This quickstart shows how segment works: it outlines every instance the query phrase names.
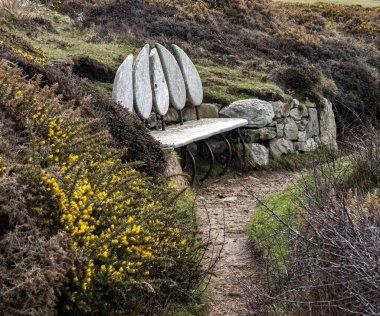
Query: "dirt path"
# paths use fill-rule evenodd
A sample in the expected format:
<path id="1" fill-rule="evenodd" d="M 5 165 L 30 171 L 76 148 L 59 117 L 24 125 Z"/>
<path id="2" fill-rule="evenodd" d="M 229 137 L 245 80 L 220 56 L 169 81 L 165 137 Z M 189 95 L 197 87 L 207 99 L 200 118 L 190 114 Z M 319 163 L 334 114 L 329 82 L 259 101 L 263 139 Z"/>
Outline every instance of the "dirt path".
<path id="1" fill-rule="evenodd" d="M 215 251 L 224 245 L 211 279 L 210 302 L 210 316 L 223 315 L 233 316 L 252 315 L 247 306 L 248 297 L 247 292 L 247 285 L 255 281 L 255 276 L 258 272 L 258 263 L 254 256 L 249 242 L 248 229 L 247 229 L 255 207 L 255 201 L 242 186 L 242 184 L 260 198 L 283 189 L 295 179 L 298 174 L 290 172 L 257 172 L 245 175 L 228 174 L 220 178 L 209 181 L 197 189 L 198 197 L 197 202 L 199 210 L 201 225 L 204 234 L 211 234 L 211 242 L 206 259 L 212 257 Z"/>

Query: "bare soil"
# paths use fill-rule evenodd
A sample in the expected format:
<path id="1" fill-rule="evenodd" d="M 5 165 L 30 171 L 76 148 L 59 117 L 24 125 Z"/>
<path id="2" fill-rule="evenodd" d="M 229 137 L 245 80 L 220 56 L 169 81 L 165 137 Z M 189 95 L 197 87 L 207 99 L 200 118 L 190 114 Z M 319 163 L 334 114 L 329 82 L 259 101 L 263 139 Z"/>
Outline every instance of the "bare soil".
<path id="1" fill-rule="evenodd" d="M 210 180 L 197 188 L 198 197 L 197 202 L 199 210 L 201 227 L 205 238 L 210 237 L 210 244 L 206 255 L 205 262 L 219 254 L 219 258 L 211 276 L 209 316 L 221 315 L 260 315 L 259 309 L 252 308 L 255 304 L 252 300 L 249 289 L 259 284 L 260 262 L 254 253 L 249 238 L 248 227 L 253 213 L 255 209 L 256 201 L 247 189 L 260 199 L 268 195 L 282 190 L 290 184 L 299 174 L 285 171 L 262 171 L 242 175 L 236 174 L 228 174 L 220 178 Z"/>

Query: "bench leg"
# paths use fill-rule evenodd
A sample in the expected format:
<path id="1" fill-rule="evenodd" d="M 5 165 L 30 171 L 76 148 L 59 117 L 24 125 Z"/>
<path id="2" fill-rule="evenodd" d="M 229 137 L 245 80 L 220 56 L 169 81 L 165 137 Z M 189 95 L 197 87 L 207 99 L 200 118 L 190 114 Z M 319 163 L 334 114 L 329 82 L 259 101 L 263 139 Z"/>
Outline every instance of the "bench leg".
<path id="1" fill-rule="evenodd" d="M 211 173 L 214 165 L 214 155 L 210 146 L 207 142 L 208 141 L 202 141 L 202 144 L 204 144 L 208 152 L 210 160 L 210 163 L 209 168 L 205 176 L 200 179 L 200 181 L 203 181 L 207 179 Z"/>
<path id="2" fill-rule="evenodd" d="M 230 143 L 228 139 L 222 134 L 220 136 L 222 140 L 226 145 L 227 146 L 228 154 L 226 161 L 226 163 L 224 167 L 220 173 L 219 176 L 222 176 L 226 171 L 230 165 L 232 158 L 232 148 Z"/>
<path id="3" fill-rule="evenodd" d="M 196 174 L 196 164 L 195 159 L 193 155 L 190 150 L 186 147 L 181 147 L 182 168 L 185 168 L 187 164 L 187 156 L 189 156 L 192 168 L 192 172 L 190 180 L 190 184 L 192 185 L 194 183 Z"/>
<path id="4" fill-rule="evenodd" d="M 243 162 L 242 164 L 243 166 L 246 158 L 246 144 L 242 135 L 240 129 L 237 129 L 237 131 L 238 137 L 242 145 L 243 157 L 242 162 Z"/>

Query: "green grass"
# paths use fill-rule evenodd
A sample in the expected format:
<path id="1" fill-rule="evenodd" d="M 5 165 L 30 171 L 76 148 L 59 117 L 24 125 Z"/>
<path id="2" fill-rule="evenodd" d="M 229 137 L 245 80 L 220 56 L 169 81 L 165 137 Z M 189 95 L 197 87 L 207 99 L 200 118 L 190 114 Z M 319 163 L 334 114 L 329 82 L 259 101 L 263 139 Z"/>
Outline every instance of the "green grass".
<path id="1" fill-rule="evenodd" d="M 365 7 L 375 7 L 380 6 L 380 1 L 378 0 L 317 0 L 319 1 L 311 0 L 276 0 L 274 1 L 289 3 L 304 3 L 311 4 L 321 2 L 322 2 L 345 5 L 361 5 Z"/>

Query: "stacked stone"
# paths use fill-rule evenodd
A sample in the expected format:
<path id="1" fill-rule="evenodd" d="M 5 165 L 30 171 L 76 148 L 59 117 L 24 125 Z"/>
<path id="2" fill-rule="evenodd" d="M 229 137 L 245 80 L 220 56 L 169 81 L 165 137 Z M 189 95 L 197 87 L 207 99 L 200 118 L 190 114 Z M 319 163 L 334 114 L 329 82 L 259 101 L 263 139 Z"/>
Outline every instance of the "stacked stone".
<path id="1" fill-rule="evenodd" d="M 238 117 L 247 119 L 249 123 L 242 131 L 243 136 L 253 160 L 256 165 L 261 166 L 268 165 L 270 155 L 275 159 L 279 158 L 281 155 L 289 153 L 314 151 L 321 145 L 336 149 L 336 128 L 334 115 L 332 111 L 331 103 L 325 99 L 325 106 L 318 112 L 315 103 L 307 102 L 301 104 L 298 100 L 294 99 L 288 102 L 279 101 L 273 102 L 268 102 L 257 99 L 248 99 L 234 102 L 220 111 L 220 117 Z"/>

